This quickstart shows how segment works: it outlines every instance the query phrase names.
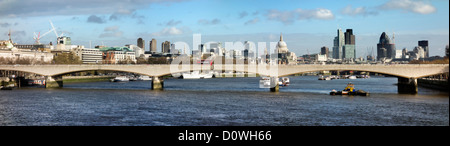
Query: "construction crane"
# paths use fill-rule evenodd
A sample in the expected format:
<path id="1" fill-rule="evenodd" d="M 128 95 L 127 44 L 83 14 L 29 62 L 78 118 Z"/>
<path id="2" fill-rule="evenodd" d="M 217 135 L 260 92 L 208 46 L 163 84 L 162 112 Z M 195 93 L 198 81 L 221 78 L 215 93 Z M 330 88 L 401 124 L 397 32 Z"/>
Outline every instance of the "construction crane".
<path id="1" fill-rule="evenodd" d="M 49 20 L 50 24 L 51 24 L 52 28 L 53 29 L 56 36 L 58 38 L 63 36 L 63 33 L 60 34 L 62 35 L 58 35 L 58 34 L 55 27 L 54 26 L 51 20 Z"/>
<path id="2" fill-rule="evenodd" d="M 34 39 L 36 44 L 41 44 L 40 41 L 41 38 L 45 36 L 51 32 L 54 32 L 57 38 L 61 37 L 65 34 L 61 33 L 59 36 L 56 29 L 53 24 L 51 20 L 49 20 L 51 27 L 51 29 L 47 32 L 41 35 L 40 32 L 36 33 L 37 32 L 34 32 L 34 36 L 33 39 Z"/>
<path id="3" fill-rule="evenodd" d="M 37 35 L 35 31 L 34 33 L 34 37 L 33 37 L 36 43 L 37 44 L 41 44 L 40 41 L 40 39 L 48 34 L 53 31 L 55 31 L 54 27 L 53 29 L 51 29 L 47 32 L 41 35 L 40 36 L 40 32 L 39 31 Z"/>

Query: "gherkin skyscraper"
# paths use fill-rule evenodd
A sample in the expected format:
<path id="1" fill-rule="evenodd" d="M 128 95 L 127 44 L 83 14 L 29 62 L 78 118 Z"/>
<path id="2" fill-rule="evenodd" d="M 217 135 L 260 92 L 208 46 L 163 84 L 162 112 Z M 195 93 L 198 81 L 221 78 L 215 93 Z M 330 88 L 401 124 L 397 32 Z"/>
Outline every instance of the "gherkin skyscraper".
<path id="1" fill-rule="evenodd" d="M 391 43 L 391 41 L 388 35 L 387 35 L 384 31 L 380 37 L 379 42 L 377 45 L 377 60 L 386 59 L 394 59 L 396 54 L 396 49 L 395 44 Z"/>

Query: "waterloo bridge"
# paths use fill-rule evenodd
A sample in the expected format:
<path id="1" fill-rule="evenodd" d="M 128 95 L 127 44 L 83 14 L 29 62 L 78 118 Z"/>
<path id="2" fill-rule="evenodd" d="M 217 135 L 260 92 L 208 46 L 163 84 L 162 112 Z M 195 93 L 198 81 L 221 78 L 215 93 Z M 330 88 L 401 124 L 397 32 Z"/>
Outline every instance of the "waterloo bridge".
<path id="1" fill-rule="evenodd" d="M 449 72 L 449 64 L 409 64 L 387 65 L 372 65 L 366 64 L 362 65 L 358 64 L 352 65 L 271 65 L 242 65 L 230 64 L 208 65 L 193 64 L 189 65 L 0 65 L 0 70 L 25 72 L 45 76 L 47 88 L 56 87 L 63 87 L 63 81 L 62 76 L 70 73 L 86 71 L 115 71 L 126 72 L 149 76 L 153 78 L 151 89 L 156 90 L 164 89 L 164 83 L 163 76 L 179 73 L 195 71 L 212 71 L 223 72 L 227 71 L 253 73 L 263 76 L 276 77 L 282 77 L 302 73 L 322 71 L 360 71 L 384 74 L 398 77 L 398 89 L 399 93 L 417 93 L 418 91 L 417 79 L 434 75 L 444 74 Z M 278 85 L 276 87 L 270 91 L 274 91 L 278 92 Z"/>

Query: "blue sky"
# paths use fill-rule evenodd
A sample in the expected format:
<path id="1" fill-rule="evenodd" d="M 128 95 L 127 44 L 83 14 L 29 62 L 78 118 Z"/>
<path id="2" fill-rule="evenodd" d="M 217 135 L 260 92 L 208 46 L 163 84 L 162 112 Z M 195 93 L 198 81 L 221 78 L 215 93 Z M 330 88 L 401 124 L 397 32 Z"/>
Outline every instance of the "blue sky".
<path id="1" fill-rule="evenodd" d="M 146 46 L 148 51 L 148 43 L 153 37 L 160 43 L 166 40 L 192 43 L 192 34 L 197 33 L 202 34 L 202 42 L 215 41 L 221 42 L 232 41 L 275 42 L 279 40 L 279 34 L 283 33 L 289 49 L 299 55 L 319 52 L 321 46 L 331 47 L 338 28 L 346 29 L 351 28 L 356 36 L 357 56 L 364 56 L 370 53 L 369 48 L 376 48 L 380 34 L 386 31 L 392 38 L 392 33 L 395 32 L 397 49 L 405 48 L 412 50 L 419 40 L 426 39 L 430 41 L 431 55 L 443 55 L 443 49 L 449 42 L 449 1 L 445 0 L 275 0 L 148 0 L 85 0 L 71 1 L 49 0 L 28 0 L 24 1 L 10 0 L 0 0 L 0 40 L 5 40 L 9 29 L 13 30 L 13 39 L 18 43 L 28 44 L 33 43 L 33 32 L 46 32 L 51 28 L 48 20 L 52 20 L 59 33 L 64 32 L 64 34 L 71 37 L 74 44 L 89 46 L 89 40 L 94 45 L 122 46 L 126 44 L 136 44 L 137 38 L 141 37 L 147 41 Z M 41 43 L 56 42 L 55 34 L 51 33 L 41 39 Z"/>

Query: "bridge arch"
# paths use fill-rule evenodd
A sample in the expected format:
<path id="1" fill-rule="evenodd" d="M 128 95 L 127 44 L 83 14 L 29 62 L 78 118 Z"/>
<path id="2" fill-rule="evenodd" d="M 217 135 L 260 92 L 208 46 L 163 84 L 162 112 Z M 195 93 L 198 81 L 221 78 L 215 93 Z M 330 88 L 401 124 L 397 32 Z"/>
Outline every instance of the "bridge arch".
<path id="1" fill-rule="evenodd" d="M 281 66 L 280 69 L 279 76 L 286 76 L 301 73 L 323 71 L 360 71 L 378 73 L 395 76 L 395 77 L 410 78 L 415 79 L 434 75 L 438 74 L 449 73 L 449 68 L 448 64 L 430 65 L 410 65 L 406 64 L 407 65 L 401 65 L 308 65 L 286 66 Z"/>
<path id="2" fill-rule="evenodd" d="M 350 70 L 315 70 L 301 71 L 293 73 L 285 74 L 280 76 L 280 77 L 284 77 L 293 75 L 303 73 L 319 72 L 324 71 L 353 71 L 366 72 L 377 73 L 381 74 L 390 75 L 396 77 L 398 77 L 409 78 L 409 77 L 397 74 L 385 72 L 377 71 L 365 70 L 357 69 L 354 69 Z"/>
<path id="3" fill-rule="evenodd" d="M 51 75 L 52 76 L 58 76 L 74 73 L 80 72 L 95 71 L 108 71 L 121 72 L 130 73 L 142 75 L 148 76 L 152 76 L 144 73 L 143 73 L 132 71 L 125 70 L 115 69 L 116 70 L 110 69 L 88 69 L 86 70 L 76 70 L 65 72 L 60 73 Z"/>

